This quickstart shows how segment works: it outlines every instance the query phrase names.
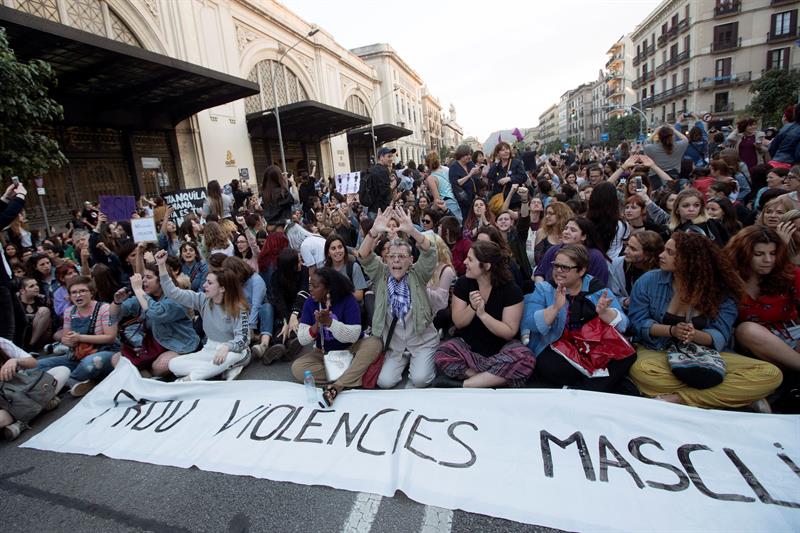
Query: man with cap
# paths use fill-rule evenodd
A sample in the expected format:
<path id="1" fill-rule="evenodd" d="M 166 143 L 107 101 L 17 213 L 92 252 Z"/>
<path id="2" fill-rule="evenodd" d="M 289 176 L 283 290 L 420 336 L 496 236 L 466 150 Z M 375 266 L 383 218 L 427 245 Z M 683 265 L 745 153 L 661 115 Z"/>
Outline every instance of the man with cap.
<path id="1" fill-rule="evenodd" d="M 390 205 L 392 197 L 392 192 L 390 186 L 390 172 L 393 167 L 394 157 L 397 149 L 393 148 L 381 147 L 377 153 L 377 163 L 370 168 L 366 186 L 369 192 L 367 198 L 368 202 L 364 203 L 362 197 L 362 204 L 366 206 L 370 217 L 374 219 L 379 209 L 384 210 Z"/>

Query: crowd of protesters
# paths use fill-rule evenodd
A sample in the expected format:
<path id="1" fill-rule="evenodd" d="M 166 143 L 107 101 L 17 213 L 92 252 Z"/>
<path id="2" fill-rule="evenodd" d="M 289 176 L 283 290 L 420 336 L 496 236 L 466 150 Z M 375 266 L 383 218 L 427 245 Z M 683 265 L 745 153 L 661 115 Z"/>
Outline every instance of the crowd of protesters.
<path id="1" fill-rule="evenodd" d="M 168 381 L 233 380 L 250 362 L 288 360 L 297 381 L 313 374 L 329 406 L 342 390 L 365 386 L 396 387 L 406 371 L 413 387 L 566 387 L 646 397 L 698 407 L 796 411 L 800 362 L 800 225 L 800 114 L 788 108 L 780 131 L 759 132 L 755 119 L 740 120 L 730 133 L 714 130 L 691 115 L 662 126 L 644 143 L 622 143 L 615 149 L 596 146 L 539 154 L 537 145 L 516 147 L 501 141 L 487 154 L 460 145 L 444 162 L 432 151 L 422 164 L 395 162 L 396 150 L 380 147 L 373 167 L 362 170 L 358 194 L 340 194 L 331 179 L 318 179 L 312 166 L 289 176 L 273 165 L 267 169 L 258 189 L 236 180 L 225 186 L 211 180 L 203 207 L 179 220 L 161 198 L 141 198 L 132 218 L 153 217 L 158 227 L 158 242 L 134 243 L 129 221 L 112 222 L 89 201 L 62 230 L 44 234 L 28 229 L 24 208 L 27 192 L 23 182 L 7 186 L 0 208 L 4 242 L 0 272 L 0 382 L 11 382 L 19 372 L 46 371 L 56 393 L 66 386 L 75 397 L 84 395 L 125 357 L 145 377 Z M 0 426 L 13 439 L 29 422 L 0 409 Z M 334 355 L 349 354 L 347 369 L 332 377 L 325 362 Z M 57 406 L 57 395 L 45 407 Z"/>

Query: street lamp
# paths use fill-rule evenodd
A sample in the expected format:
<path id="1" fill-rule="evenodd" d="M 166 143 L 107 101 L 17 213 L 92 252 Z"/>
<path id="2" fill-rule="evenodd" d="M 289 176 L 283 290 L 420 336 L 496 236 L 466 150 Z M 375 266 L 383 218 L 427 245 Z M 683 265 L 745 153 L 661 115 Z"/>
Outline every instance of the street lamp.
<path id="1" fill-rule="evenodd" d="M 274 107 L 274 113 L 275 113 L 282 167 L 284 175 L 286 175 L 287 171 L 280 119 L 279 108 L 277 97 L 275 81 L 276 75 L 275 77 L 276 72 L 272 72 L 272 88 Z M 316 34 L 320 29 L 312 26 L 312 29 L 304 36 L 297 40 L 293 45 L 283 52 L 278 61 L 276 70 L 282 66 L 282 62 L 286 55 L 306 38 L 311 37 Z"/>
<path id="2" fill-rule="evenodd" d="M 400 87 L 395 87 L 391 90 L 384 94 L 376 101 L 372 104 L 370 112 L 370 121 L 371 134 L 373 149 L 373 153 L 374 161 L 378 162 L 377 161 L 377 154 L 376 141 L 374 131 L 374 112 L 376 107 L 378 103 L 388 96 L 392 94 L 397 91 Z"/>

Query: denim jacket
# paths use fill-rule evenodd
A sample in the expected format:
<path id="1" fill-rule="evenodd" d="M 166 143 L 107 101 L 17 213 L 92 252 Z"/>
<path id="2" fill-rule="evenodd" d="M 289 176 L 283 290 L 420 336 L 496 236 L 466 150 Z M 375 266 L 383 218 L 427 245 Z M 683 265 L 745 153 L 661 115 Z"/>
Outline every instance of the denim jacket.
<path id="1" fill-rule="evenodd" d="M 796 122 L 784 125 L 769 146 L 769 152 L 772 160 L 783 163 L 792 164 L 800 162 L 800 124 Z"/>
<path id="2" fill-rule="evenodd" d="M 530 339 L 528 346 L 536 356 L 548 346 L 559 339 L 562 335 L 566 326 L 568 304 L 560 309 L 553 323 L 548 326 L 544 320 L 544 309 L 553 304 L 555 297 L 555 287 L 549 282 L 538 282 L 533 293 L 524 296 L 524 310 L 520 330 L 530 330 Z M 620 333 L 624 333 L 628 327 L 629 321 L 617 299 L 611 291 L 605 288 L 603 284 L 593 278 L 590 274 L 585 274 L 581 290 L 589 301 L 596 304 L 603 293 L 607 291 L 607 296 L 612 300 L 611 307 L 617 311 L 617 317 L 611 323 Z"/>
<path id="3" fill-rule="evenodd" d="M 672 273 L 659 270 L 653 270 L 642 275 L 634 285 L 631 296 L 629 307 L 630 320 L 638 342 L 647 348 L 665 351 L 671 339 L 668 337 L 652 337 L 649 330 L 653 324 L 661 324 L 673 296 Z M 733 327 L 739 311 L 734 300 L 729 297 L 723 301 L 716 317 L 709 317 L 709 326 L 702 330 L 711 336 L 716 350 L 721 351 L 731 344 Z"/>
<path id="4" fill-rule="evenodd" d="M 160 345 L 169 350 L 182 354 L 190 353 L 196 350 L 200 342 L 199 338 L 193 326 L 192 320 L 187 313 L 186 309 L 176 302 L 164 296 L 157 301 L 147 294 L 148 309 L 143 312 L 136 296 L 129 297 L 120 306 L 119 321 L 129 317 L 138 316 L 144 319 L 146 328 L 151 332 Z"/>

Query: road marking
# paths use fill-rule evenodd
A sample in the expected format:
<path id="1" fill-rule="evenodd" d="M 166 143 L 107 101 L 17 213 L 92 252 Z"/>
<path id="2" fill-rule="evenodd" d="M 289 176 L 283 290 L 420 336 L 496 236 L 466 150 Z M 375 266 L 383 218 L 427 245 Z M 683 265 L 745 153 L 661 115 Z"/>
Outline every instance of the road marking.
<path id="1" fill-rule="evenodd" d="M 452 527 L 453 511 L 446 509 L 433 506 L 425 506 L 425 513 L 420 533 L 450 533 Z"/>
<path id="2" fill-rule="evenodd" d="M 359 493 L 353 504 L 351 511 L 342 529 L 342 533 L 368 533 L 377 514 L 383 496 L 369 493 Z"/>

